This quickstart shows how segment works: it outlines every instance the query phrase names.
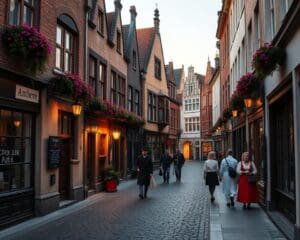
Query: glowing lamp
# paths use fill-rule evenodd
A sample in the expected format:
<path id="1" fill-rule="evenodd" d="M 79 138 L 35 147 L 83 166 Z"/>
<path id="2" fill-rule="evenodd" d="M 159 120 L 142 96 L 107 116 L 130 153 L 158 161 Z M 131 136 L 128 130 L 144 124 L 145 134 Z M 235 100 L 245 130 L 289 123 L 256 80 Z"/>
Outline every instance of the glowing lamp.
<path id="1" fill-rule="evenodd" d="M 112 133 L 112 136 L 114 140 L 118 140 L 120 137 L 120 133 L 121 135 L 120 131 L 116 130 L 115 129 Z"/>
<path id="2" fill-rule="evenodd" d="M 81 112 L 82 108 L 82 106 L 80 104 L 76 103 L 72 105 L 72 109 L 73 113 L 75 116 L 79 116 Z"/>
<path id="3" fill-rule="evenodd" d="M 250 98 L 246 98 L 245 100 L 244 98 L 244 103 L 247 108 L 250 108 L 252 105 L 252 99 Z"/>
<path id="4" fill-rule="evenodd" d="M 233 117 L 237 117 L 238 115 L 238 110 L 232 110 L 232 115 Z"/>

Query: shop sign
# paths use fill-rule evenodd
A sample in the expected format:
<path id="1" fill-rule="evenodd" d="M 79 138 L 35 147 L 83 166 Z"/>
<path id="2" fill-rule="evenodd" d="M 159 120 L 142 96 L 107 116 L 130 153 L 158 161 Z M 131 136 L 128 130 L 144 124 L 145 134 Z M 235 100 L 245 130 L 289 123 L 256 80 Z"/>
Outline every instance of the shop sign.
<path id="1" fill-rule="evenodd" d="M 61 160 L 62 144 L 62 139 L 63 138 L 50 136 L 48 140 L 48 168 L 50 169 L 52 168 L 56 168 L 60 167 Z"/>
<path id="2" fill-rule="evenodd" d="M 39 91 L 19 85 L 16 85 L 16 89 L 15 98 L 31 102 L 38 103 L 39 103 Z"/>
<path id="3" fill-rule="evenodd" d="M 18 162 L 20 158 L 20 150 L 14 149 L 0 149 L 0 164 L 10 164 L 16 162 Z"/>

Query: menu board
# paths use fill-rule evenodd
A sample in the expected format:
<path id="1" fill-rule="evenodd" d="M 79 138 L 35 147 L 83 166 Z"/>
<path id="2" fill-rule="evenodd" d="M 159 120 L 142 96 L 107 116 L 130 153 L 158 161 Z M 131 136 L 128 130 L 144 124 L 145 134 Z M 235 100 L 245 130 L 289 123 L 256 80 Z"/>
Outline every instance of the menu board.
<path id="1" fill-rule="evenodd" d="M 48 168 L 51 169 L 60 167 L 61 160 L 62 144 L 62 139 L 63 138 L 59 137 L 50 136 L 48 140 Z"/>

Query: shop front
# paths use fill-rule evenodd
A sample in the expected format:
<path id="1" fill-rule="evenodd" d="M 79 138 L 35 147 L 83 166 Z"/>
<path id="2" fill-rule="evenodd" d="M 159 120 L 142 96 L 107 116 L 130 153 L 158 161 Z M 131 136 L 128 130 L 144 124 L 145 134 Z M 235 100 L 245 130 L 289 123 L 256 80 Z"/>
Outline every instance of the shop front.
<path id="1" fill-rule="evenodd" d="M 21 85 L 6 79 L 0 78 L 0 95 L 2 96 L 0 100 L 0 217 L 0 229 L 24 220 L 34 215 L 34 179 L 35 159 L 34 155 L 35 137 L 35 128 L 36 116 L 39 111 L 39 90 Z"/>

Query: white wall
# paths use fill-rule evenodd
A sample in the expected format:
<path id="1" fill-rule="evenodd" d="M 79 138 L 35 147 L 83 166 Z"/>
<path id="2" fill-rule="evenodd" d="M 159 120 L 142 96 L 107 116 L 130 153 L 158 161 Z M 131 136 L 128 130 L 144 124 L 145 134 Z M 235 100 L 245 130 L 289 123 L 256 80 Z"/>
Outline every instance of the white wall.
<path id="1" fill-rule="evenodd" d="M 214 126 L 220 116 L 220 74 L 218 74 L 217 78 L 212 87 L 212 125 Z"/>

